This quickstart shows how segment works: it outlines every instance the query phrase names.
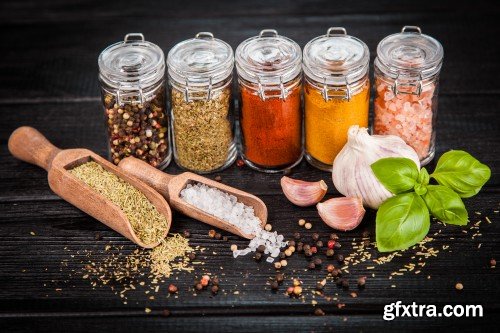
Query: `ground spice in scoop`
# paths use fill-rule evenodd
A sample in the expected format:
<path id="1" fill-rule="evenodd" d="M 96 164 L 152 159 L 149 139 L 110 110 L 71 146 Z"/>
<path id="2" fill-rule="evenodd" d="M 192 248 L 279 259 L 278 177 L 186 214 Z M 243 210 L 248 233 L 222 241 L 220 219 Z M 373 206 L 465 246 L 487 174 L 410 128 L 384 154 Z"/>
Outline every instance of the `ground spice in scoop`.
<path id="1" fill-rule="evenodd" d="M 302 153 L 302 114 L 300 106 L 300 95 L 301 85 L 292 88 L 285 100 L 278 97 L 274 97 L 263 99 L 254 91 L 242 86 L 241 91 L 241 124 L 244 156 L 251 162 L 262 167 L 286 167 L 296 162 L 300 157 Z"/>
<path id="2" fill-rule="evenodd" d="M 111 172 L 105 170 L 102 166 L 95 162 L 91 161 L 83 164 L 68 171 L 100 194 L 107 198 L 121 209 L 125 214 L 138 238 L 146 244 L 152 244 L 157 243 L 163 238 L 168 227 L 167 219 L 159 213 L 155 206 L 151 203 L 143 193 L 127 182 L 123 180 Z"/>

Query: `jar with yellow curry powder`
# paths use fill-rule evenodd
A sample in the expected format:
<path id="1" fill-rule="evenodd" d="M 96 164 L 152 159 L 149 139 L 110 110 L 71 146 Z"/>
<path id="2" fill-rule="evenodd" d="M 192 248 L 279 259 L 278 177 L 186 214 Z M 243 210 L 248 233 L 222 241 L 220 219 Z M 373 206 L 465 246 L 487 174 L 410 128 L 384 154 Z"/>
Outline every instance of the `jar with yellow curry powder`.
<path id="1" fill-rule="evenodd" d="M 352 125 L 358 125 L 362 127 L 368 127 L 369 110 L 369 80 L 368 76 L 369 62 L 369 50 L 365 43 L 357 38 L 347 35 L 346 30 L 340 27 L 328 28 L 327 34 L 315 38 L 306 45 L 303 52 L 303 68 L 305 76 L 304 92 L 305 110 L 305 139 L 306 159 L 312 165 L 322 170 L 330 171 L 335 158 L 347 141 L 347 130 Z"/>

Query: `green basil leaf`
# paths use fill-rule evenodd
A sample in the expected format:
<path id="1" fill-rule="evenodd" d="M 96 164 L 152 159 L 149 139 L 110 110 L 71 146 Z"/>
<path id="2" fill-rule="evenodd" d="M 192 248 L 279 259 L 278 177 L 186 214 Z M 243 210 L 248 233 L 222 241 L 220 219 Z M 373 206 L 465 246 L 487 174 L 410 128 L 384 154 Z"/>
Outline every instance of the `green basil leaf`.
<path id="1" fill-rule="evenodd" d="M 389 158 L 384 158 L 377 161 L 371 165 L 372 170 L 378 179 L 384 186 L 389 191 L 394 194 L 402 193 L 413 189 L 419 174 L 418 168 L 414 161 L 407 158 L 391 157 Z"/>
<path id="2" fill-rule="evenodd" d="M 430 218 L 428 210 L 422 198 L 414 192 L 397 195 L 388 199 L 379 207 L 376 217 L 376 240 L 379 251 L 384 252 L 406 249 L 422 240 L 428 233 L 430 226 Z"/>
<path id="3" fill-rule="evenodd" d="M 430 179 L 429 175 L 426 169 L 427 168 L 422 167 L 420 170 L 419 175 L 417 179 L 417 183 L 424 185 L 426 185 L 429 183 L 429 179 Z"/>
<path id="4" fill-rule="evenodd" d="M 460 196 L 452 190 L 442 185 L 429 185 L 427 188 L 427 192 L 423 197 L 424 200 L 429 210 L 434 217 L 445 223 L 457 225 L 466 225 L 468 221 L 468 213 Z"/>
<path id="5" fill-rule="evenodd" d="M 438 162 L 435 170 L 431 175 L 439 184 L 447 187 L 458 193 L 460 197 L 465 198 L 471 197 L 479 192 L 483 185 L 487 182 L 491 175 L 491 171 L 489 167 L 481 163 L 465 151 L 452 150 L 442 155 Z"/>
<path id="6" fill-rule="evenodd" d="M 427 193 L 427 186 L 419 183 L 417 183 L 416 185 L 415 183 L 414 189 L 415 193 L 421 196 L 422 196 Z"/>

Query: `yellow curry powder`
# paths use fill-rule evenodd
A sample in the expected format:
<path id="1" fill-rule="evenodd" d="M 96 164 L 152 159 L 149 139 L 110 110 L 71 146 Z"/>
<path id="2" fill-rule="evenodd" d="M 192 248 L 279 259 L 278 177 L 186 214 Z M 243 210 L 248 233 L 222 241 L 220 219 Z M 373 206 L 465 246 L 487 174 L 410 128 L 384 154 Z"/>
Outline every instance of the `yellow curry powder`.
<path id="1" fill-rule="evenodd" d="M 368 127 L 369 97 L 369 80 L 351 97 L 350 102 L 344 99 L 334 98 L 325 101 L 320 90 L 306 83 L 304 96 L 305 104 L 305 142 L 306 154 L 315 159 L 327 165 L 331 165 L 336 156 L 347 142 L 347 134 L 348 128 L 352 125 L 358 125 L 362 127 Z"/>

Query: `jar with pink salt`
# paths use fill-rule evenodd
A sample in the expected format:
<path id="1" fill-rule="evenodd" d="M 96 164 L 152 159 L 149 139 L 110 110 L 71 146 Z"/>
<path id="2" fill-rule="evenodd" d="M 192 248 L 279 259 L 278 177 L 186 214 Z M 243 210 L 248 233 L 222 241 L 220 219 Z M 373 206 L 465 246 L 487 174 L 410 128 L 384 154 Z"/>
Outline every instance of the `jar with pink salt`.
<path id="1" fill-rule="evenodd" d="M 438 97 L 438 79 L 443 60 L 443 47 L 436 39 L 421 33 L 420 27 L 410 26 L 405 26 L 400 33 L 393 34 L 386 37 L 377 45 L 377 56 L 374 63 L 376 95 L 374 105 L 374 112 L 373 133 L 381 135 L 396 135 L 400 137 L 417 152 L 423 166 L 433 159 L 435 151 L 435 125 Z"/>

